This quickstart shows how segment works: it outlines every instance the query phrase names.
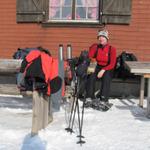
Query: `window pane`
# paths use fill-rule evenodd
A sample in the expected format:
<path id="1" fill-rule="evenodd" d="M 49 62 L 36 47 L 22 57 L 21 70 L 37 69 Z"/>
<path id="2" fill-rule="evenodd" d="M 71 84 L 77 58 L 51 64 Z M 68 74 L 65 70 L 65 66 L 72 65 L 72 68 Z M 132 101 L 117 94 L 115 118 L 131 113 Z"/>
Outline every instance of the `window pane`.
<path id="1" fill-rule="evenodd" d="M 61 3 L 61 0 L 50 0 L 50 7 L 59 7 Z"/>
<path id="2" fill-rule="evenodd" d="M 85 0 L 87 5 L 87 7 L 98 7 L 99 1 L 100 0 Z"/>
<path id="3" fill-rule="evenodd" d="M 97 20 L 98 18 L 98 9 L 99 8 L 95 7 L 90 8 L 92 7 L 88 8 L 87 15 L 88 13 L 88 19 L 92 19 Z"/>
<path id="4" fill-rule="evenodd" d="M 77 7 L 76 10 L 76 17 L 74 18 L 79 19 L 86 19 L 86 11 L 85 7 Z"/>
<path id="5" fill-rule="evenodd" d="M 82 6 L 83 4 L 82 0 L 76 0 L 76 5 Z"/>
<path id="6" fill-rule="evenodd" d="M 65 6 L 71 6 L 72 4 L 72 0 L 62 0 L 65 2 L 63 2 Z"/>
<path id="7" fill-rule="evenodd" d="M 62 19 L 68 19 L 66 20 L 70 19 L 68 20 L 72 19 L 72 11 L 71 7 L 63 7 L 62 10 Z"/>
<path id="8" fill-rule="evenodd" d="M 58 20 L 64 19 L 69 20 L 67 19 L 72 19 L 72 0 L 50 0 L 49 11 L 49 19 L 60 19 Z"/>
<path id="9" fill-rule="evenodd" d="M 50 19 L 56 19 L 60 18 L 60 7 L 50 7 L 49 16 Z"/>
<path id="10" fill-rule="evenodd" d="M 76 16 L 80 16 L 81 17 L 76 17 L 76 19 L 80 19 L 93 20 L 97 20 L 98 18 L 99 2 L 99 0 L 77 0 L 76 3 Z M 82 11 L 81 9 L 82 7 Z"/>

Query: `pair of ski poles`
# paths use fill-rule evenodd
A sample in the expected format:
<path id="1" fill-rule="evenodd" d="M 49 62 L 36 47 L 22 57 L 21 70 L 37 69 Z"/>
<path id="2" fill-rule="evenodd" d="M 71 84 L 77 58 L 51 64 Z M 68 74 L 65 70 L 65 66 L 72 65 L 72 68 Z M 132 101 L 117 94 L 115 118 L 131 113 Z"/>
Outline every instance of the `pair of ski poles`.
<path id="1" fill-rule="evenodd" d="M 77 112 L 78 123 L 79 129 L 79 135 L 76 137 L 79 137 L 79 141 L 76 143 L 81 145 L 85 143 L 86 142 L 81 139 L 85 137 L 82 134 L 83 124 L 84 110 L 85 98 L 83 99 L 82 112 L 80 115 L 79 100 L 79 89 L 80 91 L 79 84 L 79 79 L 80 78 L 76 77 L 75 82 L 75 87 L 73 96 L 73 100 L 69 119 L 69 124 L 67 128 L 65 128 L 66 131 L 72 133 L 74 132 L 73 129 L 75 118 Z"/>

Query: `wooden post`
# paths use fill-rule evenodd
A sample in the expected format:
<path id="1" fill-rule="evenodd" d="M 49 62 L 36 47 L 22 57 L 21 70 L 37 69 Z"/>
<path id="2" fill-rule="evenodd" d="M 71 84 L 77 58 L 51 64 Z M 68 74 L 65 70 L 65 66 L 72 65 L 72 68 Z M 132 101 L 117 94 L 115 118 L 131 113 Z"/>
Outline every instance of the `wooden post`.
<path id="1" fill-rule="evenodd" d="M 51 123 L 53 120 L 52 107 L 52 100 L 50 96 L 49 99 L 49 106 L 48 110 L 49 108 L 48 115 L 48 123 Z"/>
<path id="2" fill-rule="evenodd" d="M 143 107 L 144 95 L 144 89 L 145 81 L 144 76 L 141 76 L 141 81 L 140 94 L 139 106 L 142 107 Z"/>
<path id="3" fill-rule="evenodd" d="M 146 74 L 145 73 L 144 78 L 148 78 L 148 85 L 147 90 L 148 88 L 147 95 L 149 98 L 150 96 L 150 74 Z"/>
<path id="4" fill-rule="evenodd" d="M 52 110 L 51 105 L 49 108 L 49 96 L 43 95 L 43 93 L 39 93 L 38 91 L 34 90 L 33 93 L 33 104 L 32 111 L 33 109 L 32 122 L 32 127 L 31 136 L 33 136 L 39 133 L 37 132 L 42 129 L 45 129 L 48 124 L 52 121 Z M 48 112 L 51 111 L 50 113 Z"/>
<path id="5" fill-rule="evenodd" d="M 149 119 L 150 117 L 150 97 L 148 97 L 147 100 L 147 110 L 146 115 Z"/>
<path id="6" fill-rule="evenodd" d="M 48 114 L 49 108 L 48 110 L 49 106 L 49 97 L 45 95 L 41 94 L 41 96 L 40 97 L 43 104 L 43 110 L 42 114 L 43 112 L 42 116 L 43 114 L 42 119 L 42 129 L 45 129 L 48 124 Z"/>
<path id="7" fill-rule="evenodd" d="M 39 97 L 39 93 L 37 91 L 33 91 L 33 95 L 32 106 L 33 104 L 32 108 L 33 112 L 32 113 L 32 128 L 31 135 L 33 136 L 37 134 L 38 134 L 38 132 L 42 127 L 42 119 L 41 115 L 43 110 L 42 109 L 42 102 Z"/>
<path id="8" fill-rule="evenodd" d="M 146 115 L 149 119 L 150 117 L 150 74 L 146 74 L 145 73 L 144 78 L 148 78 L 148 85 L 147 98 L 147 108 Z"/>
<path id="9" fill-rule="evenodd" d="M 148 79 L 148 89 L 147 94 L 148 92 L 148 97 L 150 97 L 150 76 Z"/>

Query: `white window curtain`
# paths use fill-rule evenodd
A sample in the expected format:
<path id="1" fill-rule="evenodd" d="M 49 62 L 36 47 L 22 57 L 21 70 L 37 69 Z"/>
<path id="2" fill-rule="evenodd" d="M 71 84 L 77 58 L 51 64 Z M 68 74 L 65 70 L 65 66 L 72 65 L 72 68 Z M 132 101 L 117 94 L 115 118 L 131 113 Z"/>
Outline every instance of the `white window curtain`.
<path id="1" fill-rule="evenodd" d="M 86 9 L 87 10 L 88 18 L 94 19 L 98 19 L 98 14 L 99 4 L 99 0 L 81 0 L 81 1 L 83 5 Z"/>
<path id="2" fill-rule="evenodd" d="M 99 7 L 98 9 L 99 0 L 77 0 L 76 2 L 76 6 L 75 6 L 78 10 L 80 9 L 81 10 L 85 9 L 84 10 L 86 14 L 84 17 L 83 11 L 76 11 L 75 17 L 77 20 L 86 19 L 91 19 L 95 20 L 98 19 L 98 11 Z M 63 8 L 68 1 L 66 0 L 50 0 L 49 13 L 49 19 L 52 19 L 56 17 L 54 16 L 56 16 L 59 11 L 60 13 L 60 8 Z M 66 19 L 70 20 L 72 19 L 72 15 L 70 11 L 66 17 Z M 70 0 L 71 2 L 72 5 L 72 0 Z M 77 5 L 78 4 L 80 4 L 80 6 Z M 61 19 L 63 18 L 59 18 L 57 19 Z M 72 7 L 71 4 L 70 7 Z"/>
<path id="3" fill-rule="evenodd" d="M 54 17 L 59 10 L 61 6 L 62 7 L 64 5 L 64 1 L 66 0 L 50 0 L 49 6 L 50 4 L 49 9 L 49 17 L 50 19 Z"/>

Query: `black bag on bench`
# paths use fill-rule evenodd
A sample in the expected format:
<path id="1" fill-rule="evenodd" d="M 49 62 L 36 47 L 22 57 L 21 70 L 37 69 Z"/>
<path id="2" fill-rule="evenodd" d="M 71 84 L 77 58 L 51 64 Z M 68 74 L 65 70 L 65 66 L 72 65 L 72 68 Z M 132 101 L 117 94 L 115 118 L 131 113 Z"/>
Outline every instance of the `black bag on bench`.
<path id="1" fill-rule="evenodd" d="M 134 74 L 130 73 L 130 72 L 127 67 L 125 63 L 125 61 L 137 61 L 137 60 L 136 56 L 132 53 L 128 53 L 125 51 L 123 51 L 117 58 L 116 66 L 114 72 L 114 78 L 119 78 L 123 79 L 130 78 L 135 78 Z"/>

